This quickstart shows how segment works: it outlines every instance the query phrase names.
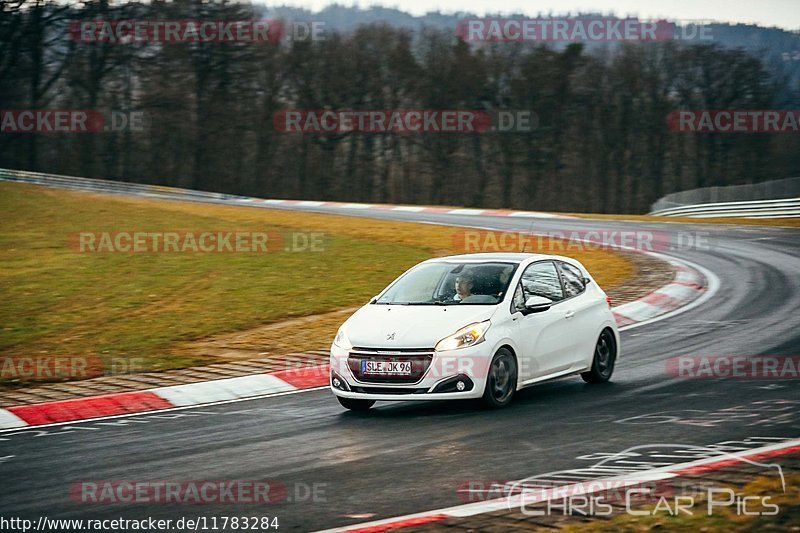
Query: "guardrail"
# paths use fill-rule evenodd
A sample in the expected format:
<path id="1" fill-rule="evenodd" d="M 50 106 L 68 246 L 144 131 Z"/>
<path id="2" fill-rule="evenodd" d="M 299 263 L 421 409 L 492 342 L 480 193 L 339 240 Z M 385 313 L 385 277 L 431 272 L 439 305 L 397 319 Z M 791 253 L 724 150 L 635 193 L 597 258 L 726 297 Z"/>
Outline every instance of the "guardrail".
<path id="1" fill-rule="evenodd" d="M 249 197 L 219 193 L 200 191 L 172 187 L 107 180 L 58 175 L 7 169 L 0 169 L 0 180 L 20 182 L 52 187 L 65 188 L 99 192 L 145 195 L 164 197 L 174 197 L 183 199 L 214 200 L 245 200 Z"/>
<path id="2" fill-rule="evenodd" d="M 713 186 L 681 191 L 669 194 L 661 198 L 652 205 L 651 212 L 659 212 L 674 208 L 709 204 L 741 202 L 766 201 L 780 199 L 790 199 L 800 197 L 800 177 L 781 179 L 749 184 L 718 186 Z"/>
<path id="3" fill-rule="evenodd" d="M 726 217 L 761 218 L 791 218 L 800 217 L 800 197 L 771 200 L 732 202 L 714 203 L 691 205 L 669 208 L 651 212 L 650 215 L 673 217 L 682 216 L 696 218 Z"/>

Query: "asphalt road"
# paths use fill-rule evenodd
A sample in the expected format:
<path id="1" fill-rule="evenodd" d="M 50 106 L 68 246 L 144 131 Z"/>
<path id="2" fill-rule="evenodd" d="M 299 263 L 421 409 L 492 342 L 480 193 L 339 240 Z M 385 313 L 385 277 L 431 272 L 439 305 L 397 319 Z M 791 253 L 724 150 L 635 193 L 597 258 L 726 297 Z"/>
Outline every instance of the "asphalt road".
<path id="1" fill-rule="evenodd" d="M 535 219 L 533 231 L 650 229 L 669 233 L 707 231 L 708 247 L 666 253 L 692 261 L 712 271 L 721 280 L 718 292 L 705 303 L 678 316 L 622 332 L 623 353 L 611 384 L 591 386 L 574 377 L 524 390 L 509 408 L 491 413 L 472 403 L 382 403 L 367 414 L 345 412 L 326 389 L 168 413 L 0 434 L 0 517 L 98 518 L 277 516 L 282 530 L 308 531 L 456 505 L 465 501 L 456 489 L 468 480 L 512 480 L 556 470 L 588 466 L 586 454 L 618 452 L 632 446 L 657 443 L 700 445 L 757 437 L 794 438 L 800 436 L 800 396 L 796 380 L 675 380 L 668 377 L 664 361 L 676 355 L 800 355 L 800 230 L 753 227 Z M 90 504 L 71 501 L 68 491 L 74 482 L 97 480 L 233 480 L 280 480 L 288 488 L 288 501 L 269 505 Z M 530 231 L 530 219 L 375 211 L 360 215 Z"/>

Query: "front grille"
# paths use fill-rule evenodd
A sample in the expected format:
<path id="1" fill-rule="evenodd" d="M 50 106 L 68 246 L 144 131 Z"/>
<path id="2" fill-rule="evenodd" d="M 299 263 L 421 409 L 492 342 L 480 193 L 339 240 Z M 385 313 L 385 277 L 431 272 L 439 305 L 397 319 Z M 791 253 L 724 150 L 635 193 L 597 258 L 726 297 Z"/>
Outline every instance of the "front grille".
<path id="1" fill-rule="evenodd" d="M 398 395 L 419 394 L 426 393 L 428 389 L 426 388 L 399 388 L 377 387 L 353 387 L 352 390 L 359 393 L 374 394 Z"/>
<path id="2" fill-rule="evenodd" d="M 419 382 L 426 372 L 433 358 L 433 348 L 411 349 L 366 348 L 354 347 L 350 352 L 348 358 L 348 364 L 352 373 L 359 382 L 366 383 L 373 383 L 410 384 Z M 401 362 L 411 361 L 411 375 L 396 376 L 386 375 L 386 376 L 363 374 L 361 361 L 374 361 Z"/>

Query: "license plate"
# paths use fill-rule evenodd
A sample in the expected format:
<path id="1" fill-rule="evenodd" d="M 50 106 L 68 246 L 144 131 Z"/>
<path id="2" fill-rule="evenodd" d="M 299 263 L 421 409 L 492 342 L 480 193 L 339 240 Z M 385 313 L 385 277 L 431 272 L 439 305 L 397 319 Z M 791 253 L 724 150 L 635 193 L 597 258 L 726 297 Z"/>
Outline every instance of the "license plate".
<path id="1" fill-rule="evenodd" d="M 396 375 L 400 376 L 411 375 L 412 367 L 411 361 L 389 362 L 391 361 L 369 361 L 361 360 L 361 369 L 363 374 L 386 375 Z"/>

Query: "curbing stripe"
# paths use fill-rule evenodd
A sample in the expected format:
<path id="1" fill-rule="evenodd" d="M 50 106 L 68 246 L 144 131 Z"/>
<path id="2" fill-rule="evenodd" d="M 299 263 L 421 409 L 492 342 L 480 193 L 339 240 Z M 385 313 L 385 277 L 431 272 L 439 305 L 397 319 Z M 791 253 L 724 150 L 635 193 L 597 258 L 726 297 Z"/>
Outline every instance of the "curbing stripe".
<path id="1" fill-rule="evenodd" d="M 272 375 L 262 374 L 256 375 L 239 377 L 158 388 L 153 390 L 155 394 L 169 402 L 173 407 L 180 407 L 227 400 L 293 390 L 295 387 Z"/>
<path id="2" fill-rule="evenodd" d="M 303 389 L 324 386 L 328 384 L 330 373 L 330 365 L 326 364 L 318 366 L 284 370 L 271 375 L 286 382 L 298 389 Z"/>
<path id="3" fill-rule="evenodd" d="M 625 316 L 617 311 L 613 311 L 613 315 L 618 326 L 618 327 L 622 327 L 636 323 L 634 320 Z"/>
<path id="4" fill-rule="evenodd" d="M 654 292 L 653 294 L 657 294 L 665 296 L 681 302 L 691 300 L 695 298 L 699 289 L 681 284 L 672 283 L 663 287 L 662 287 Z"/>
<path id="5" fill-rule="evenodd" d="M 636 323 L 649 319 L 664 313 L 667 310 L 657 305 L 638 300 L 636 301 L 621 305 L 616 311 Z M 646 298 L 650 296 L 649 294 Z"/>
<path id="6" fill-rule="evenodd" d="M 66 422 L 113 415 L 151 411 L 173 407 L 169 402 L 150 391 L 130 392 L 59 401 L 47 402 L 39 404 L 8 407 L 7 410 L 29 425 L 39 425 L 58 422 Z"/>
<path id="7" fill-rule="evenodd" d="M 450 516 L 443 514 L 439 515 L 435 515 L 416 517 L 410 517 L 402 520 L 398 520 L 389 524 L 382 525 L 378 524 L 372 526 L 368 526 L 347 530 L 353 533 L 382 533 L 396 529 L 404 528 L 423 525 L 439 521 L 450 518 Z"/>
<path id="8" fill-rule="evenodd" d="M 485 210 L 481 209 L 458 208 L 460 209 L 454 209 L 447 211 L 447 214 L 456 215 L 481 215 L 485 213 Z"/>
<path id="9" fill-rule="evenodd" d="M 676 271 L 675 279 L 668 284 L 634 301 L 613 308 L 619 326 L 632 325 L 658 316 L 681 307 L 696 299 L 700 294 L 706 291 L 706 281 L 704 276 L 699 272 L 682 264 L 670 261 L 671 265 Z"/>
<path id="10" fill-rule="evenodd" d="M 390 206 L 390 209 L 397 211 L 417 212 L 421 212 L 425 210 L 425 207 L 419 206 Z"/>
<path id="11" fill-rule="evenodd" d="M 10 428 L 24 427 L 29 424 L 11 412 L 5 409 L 0 409 L 0 428 L 5 429 L 5 428 L 12 429 Z"/>

